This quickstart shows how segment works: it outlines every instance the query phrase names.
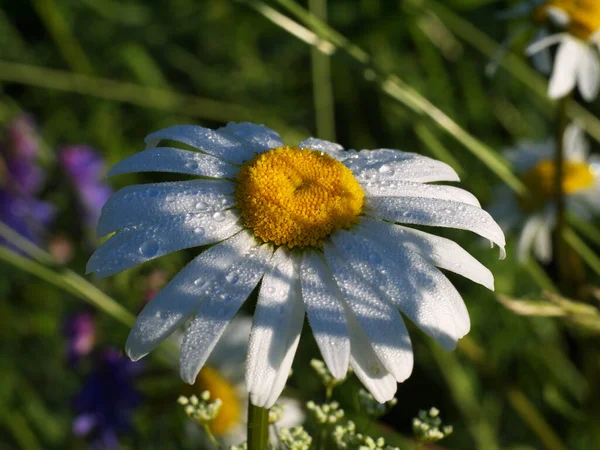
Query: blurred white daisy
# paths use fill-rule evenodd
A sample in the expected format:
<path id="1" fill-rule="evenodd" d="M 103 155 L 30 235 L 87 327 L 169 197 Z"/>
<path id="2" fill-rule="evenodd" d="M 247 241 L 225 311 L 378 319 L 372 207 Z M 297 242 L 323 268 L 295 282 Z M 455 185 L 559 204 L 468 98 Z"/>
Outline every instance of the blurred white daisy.
<path id="1" fill-rule="evenodd" d="M 537 69 L 546 74 L 552 73 L 550 80 L 548 95 L 552 98 L 561 98 L 568 94 L 577 86 L 583 98 L 589 102 L 596 98 L 600 85 L 600 64 L 598 51 L 600 47 L 600 0 L 535 0 L 525 2 L 506 12 L 503 17 L 528 16 L 538 28 L 535 38 L 526 51 Z M 549 48 L 557 43 L 558 47 L 553 66 Z"/>
<path id="2" fill-rule="evenodd" d="M 534 255 L 541 261 L 547 264 L 552 258 L 552 231 L 555 226 L 555 160 L 556 144 L 552 139 L 542 143 L 525 142 L 514 148 L 506 150 L 504 154 L 510 161 L 523 182 L 529 189 L 531 196 L 528 200 L 518 198 L 510 188 L 503 186 L 496 188 L 494 197 L 500 199 L 497 203 L 491 206 L 490 210 L 506 233 L 516 230 L 520 232 L 518 244 L 518 259 L 526 260 L 533 249 Z M 563 186 L 566 208 L 587 221 L 595 213 L 600 212 L 600 162 L 597 157 L 590 157 L 588 145 L 582 130 L 572 123 L 566 130 L 564 138 L 565 160 Z"/>
<path id="3" fill-rule="evenodd" d="M 176 126 L 153 133 L 145 139 L 150 148 L 115 165 L 110 175 L 146 171 L 177 172 L 202 177 L 194 180 L 129 186 L 114 194 L 103 209 L 97 234 L 117 233 L 95 252 L 88 264 L 88 271 L 104 277 L 183 248 L 200 247 L 204 250 L 167 285 L 140 313 L 127 341 L 126 351 L 134 361 L 144 356 L 191 317 L 181 348 L 181 377 L 193 384 L 228 323 L 260 282 L 247 359 L 246 382 L 254 406 L 271 407 L 282 392 L 292 364 L 306 312 L 323 357 L 335 378 L 342 378 L 350 366 L 375 398 L 383 403 L 394 396 L 397 385 L 411 374 L 413 363 L 411 344 L 400 311 L 450 351 L 471 326 L 462 298 L 438 267 L 458 273 L 493 290 L 493 275 L 455 242 L 395 223 L 436 226 L 470 230 L 499 245 L 503 257 L 505 241 L 502 230 L 471 194 L 457 187 L 427 184 L 438 181 L 458 181 L 458 176 L 448 165 L 416 154 L 387 149 L 347 151 L 337 144 L 311 138 L 292 148 L 285 145 L 277 133 L 261 125 L 234 122 L 216 131 L 197 126 Z M 155 146 L 161 141 L 175 141 L 195 148 L 199 151 Z"/>
<path id="4" fill-rule="evenodd" d="M 245 441 L 247 437 L 247 405 L 248 393 L 245 387 L 244 377 L 245 371 L 245 362 L 252 322 L 250 318 L 243 316 L 238 316 L 232 320 L 226 328 L 222 337 L 216 345 L 204 367 L 200 371 L 194 385 L 187 388 L 184 393 L 200 396 L 202 392 L 208 390 L 211 394 L 212 399 L 221 399 L 222 403 L 218 416 L 210 425 L 211 430 L 217 439 L 227 448 Z M 297 400 L 281 396 L 277 403 L 283 407 L 283 412 L 281 418 L 275 425 L 279 428 L 289 428 L 301 425 L 305 417 L 300 404 Z M 194 425 L 189 431 L 189 435 L 198 435 L 200 428 Z M 276 438 L 275 430 L 271 430 L 272 439 Z"/>

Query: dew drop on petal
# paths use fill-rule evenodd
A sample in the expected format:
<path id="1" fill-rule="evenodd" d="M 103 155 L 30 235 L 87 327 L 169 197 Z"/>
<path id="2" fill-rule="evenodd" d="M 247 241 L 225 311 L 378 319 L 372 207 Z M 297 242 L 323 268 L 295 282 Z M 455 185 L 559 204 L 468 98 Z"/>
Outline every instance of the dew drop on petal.
<path id="1" fill-rule="evenodd" d="M 203 236 L 205 233 L 205 229 L 202 227 L 197 227 L 193 230 L 194 234 L 195 234 L 199 236 Z"/>
<path id="2" fill-rule="evenodd" d="M 215 221 L 220 222 L 224 221 L 226 217 L 225 216 L 222 212 L 217 212 L 212 216 Z"/>
<path id="3" fill-rule="evenodd" d="M 208 209 L 209 207 L 208 203 L 204 202 L 205 201 L 201 201 L 196 204 L 196 209 L 202 211 L 204 211 Z"/>
<path id="4" fill-rule="evenodd" d="M 158 253 L 159 249 L 159 243 L 154 240 L 149 240 L 145 242 L 140 246 L 139 250 L 142 255 L 146 257 L 152 257 L 156 255 Z"/>

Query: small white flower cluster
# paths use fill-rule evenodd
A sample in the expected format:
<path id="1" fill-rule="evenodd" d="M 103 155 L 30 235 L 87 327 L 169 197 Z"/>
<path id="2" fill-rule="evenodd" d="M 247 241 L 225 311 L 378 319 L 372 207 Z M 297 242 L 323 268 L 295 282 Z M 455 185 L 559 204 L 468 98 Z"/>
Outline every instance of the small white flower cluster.
<path id="1" fill-rule="evenodd" d="M 322 383 L 328 391 L 332 391 L 335 387 L 343 383 L 352 372 L 350 366 L 346 375 L 343 379 L 336 379 L 327 367 L 324 361 L 316 359 L 312 359 L 310 364 L 320 378 Z"/>
<path id="2" fill-rule="evenodd" d="M 415 435 L 421 442 L 428 443 L 432 443 L 437 442 L 451 434 L 453 430 L 452 426 L 442 426 L 442 421 L 439 415 L 439 410 L 433 406 L 429 411 L 421 410 L 416 418 L 413 419 L 413 431 Z"/>
<path id="3" fill-rule="evenodd" d="M 360 388 L 359 391 L 359 399 L 361 410 L 367 414 L 368 416 L 377 418 L 388 412 L 391 408 L 397 404 L 397 399 L 393 398 L 389 401 L 385 403 L 379 403 L 369 392 L 364 389 Z"/>
<path id="4" fill-rule="evenodd" d="M 317 424 L 322 425 L 326 424 L 331 425 L 337 424 L 339 420 L 343 418 L 345 414 L 343 409 L 341 409 L 339 403 L 335 401 L 321 405 L 314 404 L 316 403 L 312 401 L 308 401 L 306 406 L 311 413 L 314 419 Z"/>
<path id="5" fill-rule="evenodd" d="M 333 440 L 338 450 L 401 450 L 397 447 L 386 445 L 384 438 L 380 438 L 375 439 L 356 432 L 356 424 L 349 420 L 345 426 L 338 425 L 333 432 Z"/>
<path id="6" fill-rule="evenodd" d="M 247 442 L 244 442 L 239 445 L 234 445 L 229 447 L 229 450 L 248 450 L 248 447 Z"/>
<path id="7" fill-rule="evenodd" d="M 274 424 L 279 421 L 280 421 L 284 413 L 285 408 L 286 407 L 278 404 L 274 404 L 270 409 L 268 415 L 268 423 L 270 424 Z"/>
<path id="8" fill-rule="evenodd" d="M 286 450 L 309 450 L 312 443 L 312 437 L 306 432 L 302 426 L 291 428 L 282 428 L 280 431 L 278 436 L 281 447 Z"/>
<path id="9" fill-rule="evenodd" d="M 222 403 L 221 399 L 216 399 L 212 402 L 210 402 L 210 391 L 202 391 L 200 399 L 195 395 L 189 397 L 181 396 L 178 399 L 178 403 L 183 406 L 185 412 L 188 417 L 203 425 L 207 425 L 213 421 L 219 414 Z"/>

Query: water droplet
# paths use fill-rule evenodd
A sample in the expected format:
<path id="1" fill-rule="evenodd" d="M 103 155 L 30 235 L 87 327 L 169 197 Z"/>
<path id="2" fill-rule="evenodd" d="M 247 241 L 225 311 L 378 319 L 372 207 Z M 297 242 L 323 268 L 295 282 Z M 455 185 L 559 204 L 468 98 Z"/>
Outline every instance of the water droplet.
<path id="1" fill-rule="evenodd" d="M 167 202 L 171 202 L 175 201 L 176 197 L 175 195 L 167 195 L 165 199 Z"/>
<path id="2" fill-rule="evenodd" d="M 229 283 L 234 284 L 238 282 L 240 278 L 238 274 L 234 272 L 229 274 L 226 277 L 226 279 Z"/>
<path id="3" fill-rule="evenodd" d="M 369 259 L 372 263 L 377 264 L 381 263 L 382 260 L 380 255 L 376 253 L 372 253 L 369 255 Z"/>
<path id="4" fill-rule="evenodd" d="M 198 169 L 199 166 L 197 162 L 189 162 L 185 164 L 185 166 L 187 169 L 194 170 Z"/>
<path id="5" fill-rule="evenodd" d="M 275 293 L 276 289 L 272 286 L 271 286 L 267 288 L 267 292 L 271 294 Z"/>
<path id="6" fill-rule="evenodd" d="M 390 165 L 386 164 L 383 164 L 379 169 L 379 173 L 386 175 L 386 176 L 390 176 L 394 174 L 394 170 Z"/>
<path id="7" fill-rule="evenodd" d="M 201 227 L 197 227 L 193 230 L 194 234 L 195 234 L 199 236 L 203 236 L 205 233 L 205 229 Z"/>
<path id="8" fill-rule="evenodd" d="M 215 221 L 220 222 L 224 221 L 226 217 L 224 213 L 221 212 L 217 212 L 212 216 Z"/>
<path id="9" fill-rule="evenodd" d="M 146 257 L 151 257 L 155 256 L 158 252 L 159 248 L 159 243 L 154 240 L 149 240 L 145 242 L 140 246 L 139 250 L 142 255 Z"/>
<path id="10" fill-rule="evenodd" d="M 160 194 L 160 191 L 156 189 L 152 189 L 148 191 L 148 195 L 151 197 L 154 197 Z"/>
<path id="11" fill-rule="evenodd" d="M 203 283 L 203 279 L 201 278 L 199 278 L 194 281 L 194 285 L 199 286 L 201 286 Z"/>
<path id="12" fill-rule="evenodd" d="M 458 210 L 460 211 L 464 211 L 466 210 L 466 206 L 462 204 L 458 206 Z"/>
<path id="13" fill-rule="evenodd" d="M 203 201 L 199 201 L 195 206 L 197 210 L 204 211 L 208 209 L 209 207 L 208 203 L 207 203 Z"/>

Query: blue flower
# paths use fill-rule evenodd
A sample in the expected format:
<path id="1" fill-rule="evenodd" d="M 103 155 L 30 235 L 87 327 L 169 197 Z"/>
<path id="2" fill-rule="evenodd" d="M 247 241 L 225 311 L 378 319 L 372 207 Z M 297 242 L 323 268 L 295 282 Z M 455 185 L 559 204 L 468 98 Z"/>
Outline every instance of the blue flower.
<path id="1" fill-rule="evenodd" d="M 132 362 L 113 349 L 106 349 L 100 354 L 95 368 L 87 377 L 81 390 L 74 400 L 74 409 L 78 413 L 72 424 L 73 433 L 78 436 L 90 438 L 93 448 L 104 449 L 112 449 L 119 448 L 118 435 L 131 430 L 131 417 L 134 410 L 141 402 L 141 396 L 135 389 L 133 383 L 142 368 L 141 364 Z"/>

